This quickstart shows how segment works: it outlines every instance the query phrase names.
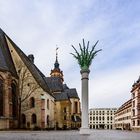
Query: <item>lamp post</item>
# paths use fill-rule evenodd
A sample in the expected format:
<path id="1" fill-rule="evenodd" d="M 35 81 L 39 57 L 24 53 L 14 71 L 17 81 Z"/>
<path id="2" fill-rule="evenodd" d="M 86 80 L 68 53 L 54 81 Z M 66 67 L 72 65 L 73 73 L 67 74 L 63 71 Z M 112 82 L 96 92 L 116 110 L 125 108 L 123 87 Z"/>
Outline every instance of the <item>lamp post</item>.
<path id="1" fill-rule="evenodd" d="M 97 45 L 98 41 L 93 46 L 90 52 L 89 49 L 89 40 L 86 46 L 85 43 L 84 38 L 83 40 L 83 47 L 79 42 L 80 50 L 80 54 L 72 44 L 72 46 L 75 51 L 75 54 L 71 53 L 78 62 L 79 65 L 81 69 L 80 74 L 81 72 L 81 87 L 82 95 L 81 93 L 82 97 L 81 95 L 82 101 L 82 124 L 80 130 L 80 134 L 90 134 L 89 129 L 88 123 L 89 125 L 88 118 L 88 105 L 89 107 L 88 100 L 88 83 L 90 70 L 89 69 L 90 64 L 91 66 L 92 61 L 99 51 L 101 51 L 101 49 L 99 50 L 94 51 L 96 50 L 94 50 L 96 45 Z"/>

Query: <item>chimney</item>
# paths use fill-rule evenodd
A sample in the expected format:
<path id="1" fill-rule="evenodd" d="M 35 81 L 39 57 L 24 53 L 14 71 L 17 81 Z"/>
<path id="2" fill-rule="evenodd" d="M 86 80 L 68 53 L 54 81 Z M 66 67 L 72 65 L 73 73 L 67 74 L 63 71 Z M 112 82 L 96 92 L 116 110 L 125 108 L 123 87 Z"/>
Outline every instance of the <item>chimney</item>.
<path id="1" fill-rule="evenodd" d="M 31 54 L 29 55 L 28 56 L 29 60 L 33 63 L 34 63 L 34 56 L 35 55 Z"/>

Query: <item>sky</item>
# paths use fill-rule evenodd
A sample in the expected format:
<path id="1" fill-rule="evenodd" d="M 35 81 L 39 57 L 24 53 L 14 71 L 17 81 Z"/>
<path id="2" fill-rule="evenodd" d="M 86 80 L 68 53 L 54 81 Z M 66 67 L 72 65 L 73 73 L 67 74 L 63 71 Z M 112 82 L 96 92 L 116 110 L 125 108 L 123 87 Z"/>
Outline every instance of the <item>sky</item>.
<path id="1" fill-rule="evenodd" d="M 99 40 L 96 49 L 102 49 L 95 58 L 90 66 L 89 83 L 89 108 L 100 107 L 120 107 L 125 102 L 131 98 L 131 91 L 132 85 L 138 78 L 140 74 L 140 61 L 139 57 L 140 51 L 140 0 L 0 0 L 0 28 L 23 50 L 26 55 L 30 54 L 34 54 L 36 66 L 47 76 L 51 75 L 49 70 L 53 69 L 55 60 L 56 47 L 59 47 L 58 54 L 58 60 L 60 64 L 60 68 L 63 72 L 64 76 L 64 82 L 71 88 L 76 88 L 80 98 L 81 96 L 81 81 L 80 68 L 76 61 L 70 53 L 74 51 L 71 45 L 73 45 L 79 50 L 78 44 L 82 42 L 83 37 L 86 42 L 90 40 L 90 48 Z"/>

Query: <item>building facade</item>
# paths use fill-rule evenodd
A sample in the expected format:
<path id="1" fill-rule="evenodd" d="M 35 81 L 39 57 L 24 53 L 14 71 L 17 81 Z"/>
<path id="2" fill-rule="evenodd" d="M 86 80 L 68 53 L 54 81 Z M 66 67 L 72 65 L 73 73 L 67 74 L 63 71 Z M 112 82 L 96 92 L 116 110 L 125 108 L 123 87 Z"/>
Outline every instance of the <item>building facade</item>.
<path id="1" fill-rule="evenodd" d="M 131 108 L 132 114 L 131 112 L 132 116 L 131 119 L 132 123 L 131 121 L 132 125 L 132 130 L 140 131 L 140 76 L 137 81 L 133 84 L 131 92 L 132 102 L 132 110 Z"/>
<path id="2" fill-rule="evenodd" d="M 52 129 L 57 128 L 70 129 L 74 127 L 79 127 L 81 119 L 80 118 L 80 101 L 77 92 L 75 88 L 71 89 L 66 86 L 63 82 L 63 72 L 59 68 L 59 64 L 57 58 L 56 59 L 54 70 L 51 71 L 51 76 L 47 77 L 40 71 L 34 63 L 34 56 L 32 55 L 26 56 L 24 52 L 0 29 L 0 129 L 11 129 L 19 127 L 20 123 L 20 128 L 26 128 L 31 129 L 35 128 L 46 129 Z"/>
<path id="3" fill-rule="evenodd" d="M 131 99 L 129 100 L 122 105 L 115 113 L 115 118 L 114 116 L 115 122 L 115 129 L 126 130 L 131 130 L 131 112 L 132 104 L 132 100 Z"/>
<path id="4" fill-rule="evenodd" d="M 126 130 L 130 130 L 139 131 L 140 133 L 140 76 L 137 81 L 132 85 L 131 95 L 131 99 L 123 104 L 117 111 L 115 114 L 115 128 L 117 129 Z"/>
<path id="5" fill-rule="evenodd" d="M 60 68 L 59 66 L 57 52 L 56 54 L 56 60 L 54 64 L 54 68 L 55 69 L 51 70 L 50 77 L 47 77 L 45 78 L 47 83 L 48 83 L 49 88 L 51 89 L 52 93 L 55 98 L 55 128 L 58 129 L 78 129 L 81 125 L 81 115 L 80 104 L 80 100 L 77 92 L 75 88 L 70 88 L 65 84 L 63 84 L 64 78 L 63 73 Z"/>
<path id="6" fill-rule="evenodd" d="M 89 110 L 89 125 L 90 129 L 113 129 L 114 127 L 114 114 L 117 110 L 117 108 L 93 108 Z"/>

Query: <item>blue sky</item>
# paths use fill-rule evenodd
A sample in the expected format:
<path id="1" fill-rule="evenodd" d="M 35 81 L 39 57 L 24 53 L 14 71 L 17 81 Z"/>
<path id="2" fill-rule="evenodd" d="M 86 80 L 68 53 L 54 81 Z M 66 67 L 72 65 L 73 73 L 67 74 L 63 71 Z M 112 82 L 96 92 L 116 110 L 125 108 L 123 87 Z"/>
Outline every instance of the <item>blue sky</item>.
<path id="1" fill-rule="evenodd" d="M 58 0 L 11 0 L 0 0 L 0 26 L 9 36 L 27 55 L 33 53 L 35 57 L 35 63 L 47 77 L 49 76 L 51 68 L 52 70 L 55 59 L 55 52 L 56 44 L 59 48 L 59 58 L 60 68 L 63 70 L 65 83 L 67 83 L 69 87 L 76 87 L 80 97 L 81 95 L 81 80 L 79 67 L 74 59 L 69 53 L 73 51 L 71 45 L 73 44 L 78 50 L 78 43 L 82 42 L 82 38 L 90 42 L 91 47 L 98 40 L 100 41 L 95 49 L 102 49 L 103 51 L 99 53 L 93 62 L 90 68 L 89 95 L 89 102 L 90 108 L 95 107 L 118 107 L 123 103 L 128 100 L 131 96 L 130 92 L 133 82 L 138 79 L 140 72 L 140 64 L 139 60 L 140 46 L 140 0 Z"/>

